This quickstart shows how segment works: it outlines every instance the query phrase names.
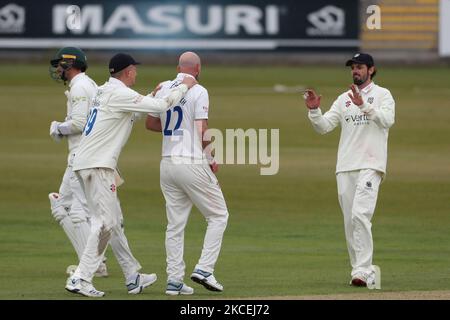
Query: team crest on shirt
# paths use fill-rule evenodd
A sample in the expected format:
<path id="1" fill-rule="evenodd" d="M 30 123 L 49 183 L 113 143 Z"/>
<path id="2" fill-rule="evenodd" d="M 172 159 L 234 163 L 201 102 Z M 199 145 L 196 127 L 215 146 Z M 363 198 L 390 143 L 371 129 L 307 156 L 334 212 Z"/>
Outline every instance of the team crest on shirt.
<path id="1" fill-rule="evenodd" d="M 113 193 L 116 191 L 116 185 L 115 184 L 111 184 L 110 189 Z"/>
<path id="2" fill-rule="evenodd" d="M 368 101 L 368 103 L 372 104 L 374 100 L 374 97 L 369 97 L 367 101 Z"/>
<path id="3" fill-rule="evenodd" d="M 372 185 L 371 181 L 367 181 L 366 183 L 366 187 L 369 189 L 373 188 L 372 187 Z"/>
<path id="4" fill-rule="evenodd" d="M 345 106 L 348 108 L 352 103 L 349 99 L 347 102 L 346 100 Z"/>

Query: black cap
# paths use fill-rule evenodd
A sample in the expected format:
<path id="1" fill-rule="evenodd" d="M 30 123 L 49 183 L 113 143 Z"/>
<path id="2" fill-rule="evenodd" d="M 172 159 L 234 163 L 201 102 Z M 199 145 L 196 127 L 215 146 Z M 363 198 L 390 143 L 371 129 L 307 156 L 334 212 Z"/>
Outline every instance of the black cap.
<path id="1" fill-rule="evenodd" d="M 133 57 L 127 54 L 122 53 L 118 53 L 112 57 L 109 63 L 109 71 L 111 74 L 116 73 L 122 70 L 131 65 L 137 65 L 141 63 L 135 61 Z"/>
<path id="2" fill-rule="evenodd" d="M 368 66 L 369 67 L 374 66 L 374 61 L 371 55 L 364 53 L 356 53 L 352 58 L 346 62 L 346 66 L 350 66 L 354 63 L 359 64 L 364 64 Z"/>

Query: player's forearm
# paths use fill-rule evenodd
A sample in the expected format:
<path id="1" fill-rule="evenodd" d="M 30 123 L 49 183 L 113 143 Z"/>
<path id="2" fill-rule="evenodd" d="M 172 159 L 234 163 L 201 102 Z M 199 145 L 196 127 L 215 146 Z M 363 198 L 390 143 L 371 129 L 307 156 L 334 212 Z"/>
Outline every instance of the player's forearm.
<path id="1" fill-rule="evenodd" d="M 127 101 L 119 99 L 116 101 L 110 101 L 109 106 L 117 109 L 123 111 L 138 113 L 160 113 L 166 111 L 170 107 L 165 99 L 154 98 L 147 96 L 137 95 L 134 99 L 130 101 L 128 97 Z"/>
<path id="2" fill-rule="evenodd" d="M 204 154 L 208 160 L 210 162 L 214 161 L 214 150 L 213 150 L 211 145 L 212 143 L 211 139 L 212 138 L 207 135 L 207 131 L 208 127 L 206 118 L 201 120 L 196 120 L 195 123 L 200 140 L 201 141 L 202 147 Z"/>
<path id="3" fill-rule="evenodd" d="M 202 147 L 204 151 L 210 143 L 211 145 L 211 141 L 207 140 L 203 140 L 202 138 Z"/>
<path id="4" fill-rule="evenodd" d="M 212 141 L 202 139 L 202 144 L 203 152 L 206 158 L 210 164 L 214 162 L 215 162 L 215 152 L 213 148 L 212 147 Z"/>
<path id="5" fill-rule="evenodd" d="M 87 120 L 87 116 L 89 112 L 89 108 L 88 97 L 80 94 L 75 98 L 73 98 L 74 102 L 72 105 L 71 112 L 66 119 L 66 121 L 60 124 L 58 128 L 64 136 L 65 135 L 80 134 L 84 129 Z"/>
<path id="6" fill-rule="evenodd" d="M 181 98 L 185 95 L 188 90 L 187 85 L 181 84 L 171 90 L 169 94 L 161 99 L 156 98 L 152 98 L 150 95 L 142 98 L 141 103 L 145 105 L 148 109 L 147 108 L 146 112 L 160 113 L 165 111 L 180 101 Z"/>
<path id="7" fill-rule="evenodd" d="M 110 100 L 108 105 L 118 111 L 148 113 L 161 113 L 167 110 L 181 99 L 189 88 L 186 85 L 182 84 L 170 91 L 168 95 L 162 98 L 155 98 L 148 95 L 147 96 L 141 95 L 134 91 L 129 89 L 127 90 L 118 90 Z"/>
<path id="8" fill-rule="evenodd" d="M 161 122 L 159 118 L 152 117 L 148 115 L 147 117 L 146 124 L 146 129 L 157 132 L 161 132 L 162 131 L 162 127 Z"/>
<path id="9" fill-rule="evenodd" d="M 315 131 L 320 134 L 325 134 L 331 131 L 336 127 L 332 125 L 332 124 L 322 113 L 320 109 L 321 108 L 317 108 L 309 111 L 308 116 Z"/>
<path id="10" fill-rule="evenodd" d="M 80 119 L 72 119 L 61 123 L 57 126 L 58 130 L 62 135 L 66 136 L 68 135 L 79 134 L 83 131 L 85 124 L 85 118 L 84 121 Z"/>
<path id="11" fill-rule="evenodd" d="M 389 128 L 393 125 L 395 121 L 395 117 L 393 112 L 392 111 L 380 110 L 376 110 L 373 108 L 369 109 L 365 109 L 364 113 L 366 113 L 370 119 L 376 123 L 379 127 L 388 129 Z"/>
<path id="12" fill-rule="evenodd" d="M 81 133 L 83 130 L 85 126 L 87 119 L 86 117 L 77 117 L 71 120 L 71 124 L 72 134 L 79 133 Z"/>
<path id="13" fill-rule="evenodd" d="M 388 129 L 394 124 L 395 120 L 395 103 L 393 99 L 389 97 L 382 100 L 382 104 L 380 108 L 376 109 L 372 106 L 366 102 L 361 108 L 361 111 L 367 114 L 371 120 L 373 120 L 379 127 Z"/>

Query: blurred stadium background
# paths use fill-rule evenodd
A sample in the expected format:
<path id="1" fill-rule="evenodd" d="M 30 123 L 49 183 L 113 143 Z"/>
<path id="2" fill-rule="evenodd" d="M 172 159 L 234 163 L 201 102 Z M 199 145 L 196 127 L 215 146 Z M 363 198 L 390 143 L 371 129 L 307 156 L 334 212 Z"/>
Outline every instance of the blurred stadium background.
<path id="1" fill-rule="evenodd" d="M 76 1 L 71 5 L 52 0 L 41 2 L 23 1 L 2 1 L 0 12 L 0 40 L 1 56 L 9 61 L 22 59 L 45 60 L 54 49 L 66 45 L 78 45 L 86 51 L 91 59 L 109 57 L 108 51 L 120 50 L 139 51 L 153 63 L 157 62 L 172 63 L 172 56 L 183 49 L 198 50 L 208 57 L 207 61 L 213 63 L 232 61 L 236 63 L 253 63 L 263 60 L 278 64 L 328 61 L 334 63 L 339 52 L 352 52 L 356 49 L 373 52 L 379 61 L 390 61 L 415 64 L 419 62 L 435 63 L 447 61 L 450 55 L 448 29 L 449 25 L 448 0 L 357 0 L 301 2 L 290 0 L 237 1 L 223 0 L 213 2 L 205 1 L 92 1 L 86 0 Z"/>
<path id="2" fill-rule="evenodd" d="M 47 195 L 58 188 L 66 162 L 66 145 L 53 143 L 48 134 L 50 122 L 65 117 L 64 87 L 48 77 L 48 62 L 59 47 L 80 46 L 88 54 L 89 74 L 99 85 L 107 79 L 107 62 L 114 52 L 130 52 L 145 64 L 140 67 L 136 89 L 144 94 L 162 80 L 173 78 L 178 55 L 185 50 L 197 51 L 203 59 L 204 67 L 201 81 L 209 89 L 211 102 L 210 125 L 221 130 L 229 128 L 280 128 L 280 172 L 273 176 L 260 176 L 258 165 L 223 165 L 218 175 L 231 215 L 216 273 L 226 290 L 219 296 L 195 286 L 197 299 L 257 297 L 293 299 L 306 296 L 364 298 L 417 298 L 450 299 L 450 202 L 449 129 L 450 111 L 450 0 L 334 1 L 330 0 L 300 1 L 289 0 L 145 1 L 73 1 L 72 5 L 58 1 L 2 1 L 0 5 L 0 142 L 0 218 L 0 299 L 74 299 L 64 289 L 66 266 L 74 263 L 75 254 L 64 234 L 51 217 Z M 382 292 L 369 292 L 347 286 L 349 269 L 341 215 L 337 200 L 334 173 L 339 129 L 324 138 L 312 132 L 299 91 L 312 86 L 323 94 L 323 109 L 327 109 L 338 95 L 348 87 L 351 77 L 343 62 L 358 51 L 370 52 L 374 57 L 379 70 L 375 82 L 390 89 L 396 101 L 396 123 L 390 132 L 387 180 L 382 186 L 374 219 L 375 262 L 382 267 Z M 144 294 L 132 299 L 164 299 L 165 265 L 164 237 L 165 221 L 164 203 L 159 188 L 160 137 L 145 131 L 142 123 L 137 123 L 119 162 L 126 181 L 120 192 L 128 236 L 133 252 L 147 271 L 156 272 L 160 280 Z M 201 250 L 205 224 L 199 213 L 194 210 L 187 228 L 185 257 L 188 274 L 193 267 Z M 127 299 L 120 269 L 108 250 L 110 278 L 96 280 L 96 287 L 114 299 Z"/>

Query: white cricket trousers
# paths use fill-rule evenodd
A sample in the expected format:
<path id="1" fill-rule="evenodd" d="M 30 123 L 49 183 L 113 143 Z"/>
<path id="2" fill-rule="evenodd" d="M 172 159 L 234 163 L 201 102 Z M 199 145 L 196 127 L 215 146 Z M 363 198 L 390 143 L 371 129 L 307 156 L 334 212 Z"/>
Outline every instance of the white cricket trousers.
<path id="1" fill-rule="evenodd" d="M 361 272 L 368 274 L 374 271 L 372 266 L 373 250 L 373 242 L 371 228 L 371 220 L 375 210 L 379 188 L 382 178 L 381 173 L 375 170 L 369 169 L 364 170 L 341 172 L 337 174 L 337 184 L 339 201 L 344 217 L 345 235 L 352 268 L 351 277 Z"/>
<path id="2" fill-rule="evenodd" d="M 108 244 L 110 242 L 114 254 L 123 272 L 126 279 L 136 273 L 141 267 L 139 263 L 132 254 L 130 249 L 122 227 L 123 219 L 122 213 L 117 195 L 117 188 L 115 180 L 115 171 L 108 168 L 94 168 L 76 171 L 76 173 L 82 183 L 82 185 L 86 198 L 91 220 L 91 231 L 83 254 L 77 269 L 74 275 L 86 281 L 92 282 L 93 275 L 98 268 Z"/>
<path id="3" fill-rule="evenodd" d="M 83 203 L 79 200 L 84 198 L 84 194 L 80 182 L 74 173 L 71 166 L 67 166 L 59 189 L 59 194 L 60 198 L 58 200 L 59 204 L 64 208 L 68 209 L 69 214 L 68 214 L 73 223 L 76 223 L 88 221 L 88 214 L 83 206 Z M 54 217 L 58 221 L 60 217 Z"/>
<path id="4" fill-rule="evenodd" d="M 208 164 L 191 164 L 192 160 L 188 159 L 164 157 L 160 164 L 160 184 L 166 203 L 166 211 L 168 223 L 166 233 L 166 239 L 167 269 L 168 281 L 182 282 L 185 274 L 185 263 L 183 259 L 184 247 L 184 232 L 192 206 L 195 205 L 206 219 L 207 227 L 200 259 L 195 267 L 204 271 L 213 273 L 220 251 L 224 232 L 226 228 L 228 219 L 228 210 L 218 181 Z"/>

